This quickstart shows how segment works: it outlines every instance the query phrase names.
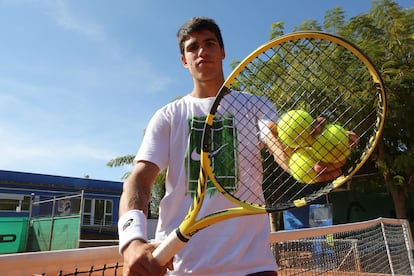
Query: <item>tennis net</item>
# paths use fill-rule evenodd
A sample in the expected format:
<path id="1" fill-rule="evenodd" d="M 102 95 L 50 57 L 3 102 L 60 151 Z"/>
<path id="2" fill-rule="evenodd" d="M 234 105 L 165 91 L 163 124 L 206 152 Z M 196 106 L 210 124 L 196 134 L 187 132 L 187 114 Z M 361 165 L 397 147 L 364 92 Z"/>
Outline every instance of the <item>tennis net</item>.
<path id="1" fill-rule="evenodd" d="M 414 265 L 412 251 L 412 238 L 408 222 L 403 220 L 379 218 L 379 219 L 363 222 L 333 226 L 284 231 L 277 232 L 271 235 L 270 243 L 279 267 L 279 275 L 398 275 L 414 275 Z"/>
<path id="2" fill-rule="evenodd" d="M 414 275 L 414 268 L 412 238 L 408 222 L 404 220 L 379 218 L 374 220 L 364 222 L 332 226 L 275 232 L 271 234 L 269 242 L 279 267 L 278 275 L 399 275 Z M 53 276 L 92 275 L 122 275 L 122 259 L 118 252 L 117 246 L 105 246 L 88 248 L 0 255 L 0 276 L 19 275 Z"/>

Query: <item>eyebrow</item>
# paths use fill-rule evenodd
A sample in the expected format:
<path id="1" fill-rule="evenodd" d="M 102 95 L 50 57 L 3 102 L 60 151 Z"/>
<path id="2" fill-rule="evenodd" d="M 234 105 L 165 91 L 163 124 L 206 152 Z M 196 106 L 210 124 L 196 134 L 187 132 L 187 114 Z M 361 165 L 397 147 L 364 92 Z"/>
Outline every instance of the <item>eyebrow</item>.
<path id="1" fill-rule="evenodd" d="M 218 39 L 215 37 L 209 37 L 205 39 L 201 42 L 211 42 L 211 41 L 219 43 Z M 192 41 L 188 44 L 184 44 L 184 48 L 191 46 L 195 44 L 198 44 L 198 41 Z"/>

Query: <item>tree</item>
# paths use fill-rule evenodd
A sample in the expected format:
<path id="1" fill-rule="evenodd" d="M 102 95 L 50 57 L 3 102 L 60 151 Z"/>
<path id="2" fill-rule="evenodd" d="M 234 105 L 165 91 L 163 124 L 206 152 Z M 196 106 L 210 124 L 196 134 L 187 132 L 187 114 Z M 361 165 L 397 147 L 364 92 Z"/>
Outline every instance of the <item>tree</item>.
<path id="1" fill-rule="evenodd" d="M 110 167 L 119 167 L 128 165 L 132 165 L 135 156 L 133 155 L 126 155 L 124 156 L 117 157 L 115 158 L 110 160 L 106 165 Z M 125 180 L 130 174 L 130 172 L 126 172 L 121 178 L 121 180 Z"/>
<path id="2" fill-rule="evenodd" d="M 414 119 L 410 114 L 414 114 L 414 73 L 413 69 L 414 56 L 414 8 L 403 9 L 395 2 L 388 0 L 375 0 L 369 13 L 352 18 L 340 33 L 350 38 L 370 56 L 380 71 L 387 91 L 388 106 L 386 123 L 382 141 L 378 146 L 378 150 L 374 159 L 378 172 L 382 174 L 385 186 L 391 193 L 394 203 L 397 218 L 407 218 L 406 201 L 409 192 L 414 190 Z"/>
<path id="3" fill-rule="evenodd" d="M 371 159 L 361 170 L 365 174 L 370 175 L 370 179 L 364 179 L 366 183 L 374 185 L 367 185 L 366 188 L 374 186 L 376 190 L 383 188 L 388 190 L 391 194 L 393 199 L 397 218 L 407 218 L 406 201 L 409 192 L 414 191 L 414 119 L 412 115 L 414 111 L 414 70 L 413 58 L 414 52 L 414 8 L 403 9 L 396 3 L 390 0 L 374 0 L 369 12 L 352 18 L 348 21 L 344 20 L 344 12 L 340 7 L 327 11 L 323 23 L 323 27 L 314 20 L 306 20 L 294 30 L 322 30 L 337 34 L 351 41 L 361 48 L 373 61 L 381 73 L 387 91 L 388 105 L 387 117 L 383 136 L 375 154 Z M 283 24 L 278 23 L 272 25 L 271 38 L 283 33 Z M 371 178 L 375 183 L 369 183 Z"/>
<path id="4" fill-rule="evenodd" d="M 380 147 L 379 166 L 384 176 L 385 183 L 390 189 L 396 209 L 397 218 L 407 218 L 405 205 L 408 193 L 414 190 L 414 117 L 407 114 L 414 114 L 414 73 L 412 69 L 414 64 L 414 9 L 406 10 L 402 10 L 395 3 L 388 1 L 383 1 L 388 4 L 384 7 L 384 11 L 379 8 L 372 11 L 374 18 L 380 16 L 384 18 L 378 18 L 378 25 L 382 26 L 385 31 L 385 39 L 383 39 L 384 51 L 382 57 L 382 64 L 383 76 L 386 82 L 389 95 L 389 113 L 384 142 Z"/>

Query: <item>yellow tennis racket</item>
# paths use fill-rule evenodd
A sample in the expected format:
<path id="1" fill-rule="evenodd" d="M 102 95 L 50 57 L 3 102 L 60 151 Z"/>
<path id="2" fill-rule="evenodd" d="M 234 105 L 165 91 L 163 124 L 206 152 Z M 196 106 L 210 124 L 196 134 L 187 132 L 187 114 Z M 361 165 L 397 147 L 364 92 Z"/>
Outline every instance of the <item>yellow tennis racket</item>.
<path id="1" fill-rule="evenodd" d="M 201 157 L 201 166 L 197 192 L 189 212 L 175 232 L 171 233 L 153 253 L 162 265 L 167 263 L 186 243 L 199 230 L 221 221 L 240 216 L 270 213 L 303 206 L 328 193 L 350 180 L 367 160 L 375 148 L 383 128 L 386 111 L 386 100 L 384 87 L 381 77 L 370 59 L 353 44 L 338 36 L 320 32 L 298 32 L 279 37 L 259 47 L 240 63 L 227 79 L 218 94 L 207 117 L 203 134 Z M 215 189 L 228 200 L 234 203 L 234 208 L 219 211 L 198 219 L 198 213 L 210 188 Z M 340 173 L 329 181 L 320 181 L 323 171 L 315 170 L 320 163 L 341 164 Z M 354 139 L 350 139 L 349 133 L 355 133 Z"/>

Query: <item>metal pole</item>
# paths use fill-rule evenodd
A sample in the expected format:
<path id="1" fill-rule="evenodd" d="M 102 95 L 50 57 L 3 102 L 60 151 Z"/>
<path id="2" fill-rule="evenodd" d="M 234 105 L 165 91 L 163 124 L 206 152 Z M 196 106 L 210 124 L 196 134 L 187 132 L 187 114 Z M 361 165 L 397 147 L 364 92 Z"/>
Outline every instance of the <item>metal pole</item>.
<path id="1" fill-rule="evenodd" d="M 54 224 L 55 207 L 56 205 L 56 196 L 54 196 L 53 199 L 52 212 L 51 219 L 51 223 L 49 239 L 48 249 L 50 252 L 52 245 L 53 236 Z"/>

